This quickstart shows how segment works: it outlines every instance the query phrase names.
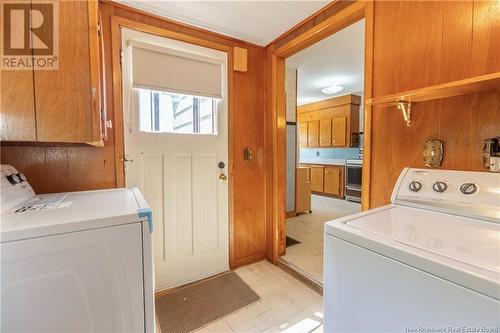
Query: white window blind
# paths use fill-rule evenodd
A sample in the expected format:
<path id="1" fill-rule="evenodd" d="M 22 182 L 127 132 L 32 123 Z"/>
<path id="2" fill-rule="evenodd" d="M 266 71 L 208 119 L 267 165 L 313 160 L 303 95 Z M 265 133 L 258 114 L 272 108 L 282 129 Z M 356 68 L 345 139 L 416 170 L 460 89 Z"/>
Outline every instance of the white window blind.
<path id="1" fill-rule="evenodd" d="M 203 56 L 180 51 L 156 47 L 152 45 L 150 47 L 146 46 L 142 43 L 133 43 L 129 46 L 132 47 L 132 87 L 137 88 L 170 92 L 182 94 L 215 98 L 222 99 L 222 65 L 219 61 Z"/>

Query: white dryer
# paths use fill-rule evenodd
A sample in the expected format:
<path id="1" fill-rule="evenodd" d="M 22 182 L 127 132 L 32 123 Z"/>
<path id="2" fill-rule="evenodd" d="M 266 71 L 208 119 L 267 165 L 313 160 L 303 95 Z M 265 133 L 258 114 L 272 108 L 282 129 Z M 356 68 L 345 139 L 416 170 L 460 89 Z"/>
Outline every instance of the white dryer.
<path id="1" fill-rule="evenodd" d="M 24 176 L 11 166 L 1 165 L 1 187 L 2 209 L 0 227 L 1 277 L 1 316 L 0 331 L 8 332 L 153 332 L 155 327 L 154 316 L 154 296 L 151 236 L 152 226 L 151 211 L 138 189 L 120 189 L 36 195 Z"/>
<path id="2" fill-rule="evenodd" d="M 473 172 L 417 169 L 407 169 L 403 170 L 393 191 L 392 204 L 329 222 L 325 225 L 324 260 L 324 332 L 498 332 L 500 325 L 500 174 Z"/>

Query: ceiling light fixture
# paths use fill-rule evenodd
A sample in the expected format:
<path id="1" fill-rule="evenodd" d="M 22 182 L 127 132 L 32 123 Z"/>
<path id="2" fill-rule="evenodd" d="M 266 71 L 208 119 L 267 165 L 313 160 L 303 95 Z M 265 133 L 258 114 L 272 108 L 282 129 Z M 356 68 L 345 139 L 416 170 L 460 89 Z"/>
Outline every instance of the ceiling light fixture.
<path id="1" fill-rule="evenodd" d="M 321 89 L 321 92 L 325 94 L 330 95 L 336 94 L 344 90 L 344 87 L 340 85 L 336 84 L 333 84 L 331 85 Z"/>

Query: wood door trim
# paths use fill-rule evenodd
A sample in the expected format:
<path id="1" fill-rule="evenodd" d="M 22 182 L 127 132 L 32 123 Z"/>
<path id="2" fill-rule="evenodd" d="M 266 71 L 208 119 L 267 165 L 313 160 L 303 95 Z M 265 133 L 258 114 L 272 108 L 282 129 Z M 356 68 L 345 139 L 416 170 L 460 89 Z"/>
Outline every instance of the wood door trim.
<path id="1" fill-rule="evenodd" d="M 162 28 L 116 16 L 111 16 L 111 37 L 113 89 L 114 120 L 115 142 L 114 152 L 116 173 L 116 187 L 125 187 L 125 178 L 123 161 L 124 157 L 123 103 L 122 98 L 121 42 L 121 28 L 128 28 L 168 38 L 174 39 L 192 44 L 226 52 L 228 57 L 227 59 L 228 99 L 227 103 L 228 133 L 228 205 L 229 265 L 231 269 L 235 268 L 234 249 L 235 251 L 234 236 L 234 195 L 233 170 L 234 165 L 233 160 L 233 154 L 234 141 L 233 124 L 234 120 L 232 111 L 234 107 L 233 88 L 233 48 L 234 47 L 205 40 L 181 33 L 172 31 Z"/>
<path id="2" fill-rule="evenodd" d="M 284 145 L 286 141 L 286 134 L 283 130 L 283 120 L 285 116 L 284 81 L 284 70 L 278 70 L 284 68 L 285 58 L 290 56 L 360 20 L 365 18 L 365 100 L 372 98 L 373 60 L 373 45 L 374 5 L 372 1 L 366 1 L 358 0 L 291 40 L 277 48 L 274 43 L 268 45 L 266 49 L 269 72 L 270 83 L 267 93 L 271 99 L 268 111 L 271 115 L 271 123 L 267 134 L 270 138 L 267 149 L 272 150 L 272 181 L 267 185 L 272 187 L 272 198 L 268 199 L 267 207 L 272 210 L 269 216 L 271 220 L 266 222 L 270 224 L 267 244 L 273 247 L 268 253 L 268 259 L 276 264 L 278 258 L 284 250 L 285 242 L 285 204 L 284 200 L 285 194 L 285 175 L 286 159 Z M 363 172 L 363 200 L 362 209 L 369 209 L 371 162 L 371 149 L 372 107 L 365 103 L 364 114 L 364 149 Z M 306 20 L 303 24 L 311 23 Z"/>
<path id="3" fill-rule="evenodd" d="M 362 0 L 358 0 L 327 19 L 321 22 L 288 42 L 277 48 L 275 52 L 277 56 L 285 58 L 290 56 L 333 34 L 342 29 L 362 19 L 365 15 L 365 9 L 368 5 Z"/>

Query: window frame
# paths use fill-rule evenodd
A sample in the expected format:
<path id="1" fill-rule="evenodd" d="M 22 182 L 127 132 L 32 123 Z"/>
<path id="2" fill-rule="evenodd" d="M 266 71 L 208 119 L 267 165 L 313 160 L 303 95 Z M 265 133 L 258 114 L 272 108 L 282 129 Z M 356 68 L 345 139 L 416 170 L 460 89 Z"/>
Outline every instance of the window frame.
<path id="1" fill-rule="evenodd" d="M 218 122 L 218 109 L 223 101 L 216 98 L 202 96 L 186 95 L 173 92 L 160 91 L 148 89 L 138 89 L 134 88 L 137 99 L 137 115 L 139 119 L 139 126 L 138 130 L 145 133 L 174 134 L 212 135 L 218 135 L 217 120 Z M 171 96 L 179 96 L 182 98 L 192 98 L 192 103 L 188 106 L 179 111 L 174 110 L 172 117 L 172 131 L 160 131 L 160 94 L 164 93 Z M 150 124 L 148 124 L 148 129 L 145 129 L 141 121 L 141 91 L 145 91 L 149 94 L 150 104 L 149 102 Z M 192 116 L 190 120 L 175 127 L 176 116 L 177 117 L 192 109 Z M 208 99 L 211 103 L 211 111 L 209 114 L 202 117 L 200 107 L 203 99 Z M 211 119 L 211 132 L 204 133 L 200 133 L 202 120 Z M 175 131 L 182 128 L 192 125 L 192 132 L 185 132 Z"/>

